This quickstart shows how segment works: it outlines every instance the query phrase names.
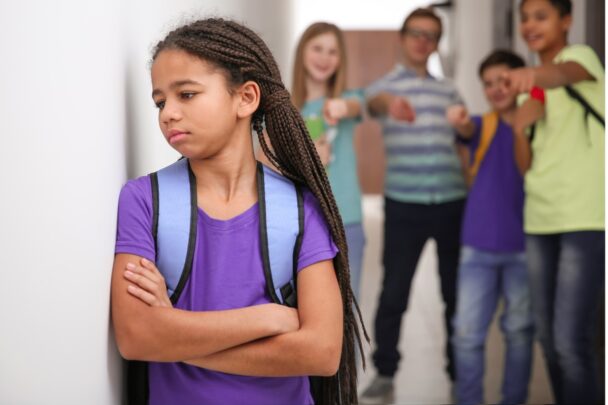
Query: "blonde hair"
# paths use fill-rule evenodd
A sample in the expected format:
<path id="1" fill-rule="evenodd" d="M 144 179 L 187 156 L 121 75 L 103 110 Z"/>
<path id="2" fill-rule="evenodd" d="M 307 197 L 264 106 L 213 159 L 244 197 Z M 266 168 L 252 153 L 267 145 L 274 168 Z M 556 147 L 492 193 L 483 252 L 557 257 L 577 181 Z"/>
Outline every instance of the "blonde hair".
<path id="1" fill-rule="evenodd" d="M 330 77 L 328 87 L 328 92 L 327 96 L 334 98 L 340 97 L 346 86 L 346 55 L 344 38 L 342 32 L 336 25 L 325 22 L 317 22 L 309 26 L 302 35 L 297 45 L 293 70 L 292 93 L 292 100 L 294 104 L 298 109 L 302 108 L 307 98 L 306 83 L 306 79 L 307 73 L 304 64 L 304 51 L 306 46 L 310 40 L 320 35 L 327 33 L 331 33 L 335 35 L 338 44 L 339 58 L 339 63 L 336 72 Z"/>

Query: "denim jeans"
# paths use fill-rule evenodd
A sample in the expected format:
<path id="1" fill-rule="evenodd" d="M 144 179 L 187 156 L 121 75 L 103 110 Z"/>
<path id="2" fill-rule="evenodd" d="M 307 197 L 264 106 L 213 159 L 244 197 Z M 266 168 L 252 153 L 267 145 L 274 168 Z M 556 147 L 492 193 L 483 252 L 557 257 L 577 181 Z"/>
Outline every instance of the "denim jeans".
<path id="1" fill-rule="evenodd" d="M 530 304 L 530 294 L 525 253 L 496 253 L 465 246 L 461 250 L 458 274 L 458 288 L 456 313 L 454 319 L 454 335 L 452 339 L 456 362 L 456 395 L 458 404 L 478 404 L 485 403 L 483 396 L 484 357 L 486 336 L 500 298 L 504 298 L 504 309 L 500 323 L 505 340 L 506 348 L 502 394 L 502 404 L 522 404 L 526 402 L 531 369 L 533 336 L 533 322 Z"/>
<path id="2" fill-rule="evenodd" d="M 598 402 L 598 375 L 593 343 L 597 326 L 597 312 L 604 283 L 605 235 L 603 231 L 583 231 L 544 235 L 527 235 L 528 264 L 532 294 L 532 303 L 537 337 L 542 347 L 554 394 L 557 403 L 570 404 L 582 403 L 589 404 Z"/>
<path id="3" fill-rule="evenodd" d="M 350 276 L 351 288 L 356 299 L 359 300 L 360 286 L 363 256 L 365 244 L 365 237 L 362 224 L 360 223 L 351 224 L 345 225 L 345 231 L 348 248 L 348 257 L 350 269 Z"/>

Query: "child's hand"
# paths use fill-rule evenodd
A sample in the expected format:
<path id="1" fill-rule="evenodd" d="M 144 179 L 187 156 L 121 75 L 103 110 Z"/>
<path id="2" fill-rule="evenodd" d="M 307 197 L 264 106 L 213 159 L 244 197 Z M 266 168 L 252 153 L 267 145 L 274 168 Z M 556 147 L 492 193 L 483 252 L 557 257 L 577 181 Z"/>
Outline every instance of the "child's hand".
<path id="1" fill-rule="evenodd" d="M 513 129 L 516 134 L 521 134 L 530 126 L 540 119 L 544 117 L 545 113 L 545 109 L 542 103 L 536 99 L 530 98 L 517 108 L 513 125 Z"/>
<path id="2" fill-rule="evenodd" d="M 293 332 L 297 331 L 300 327 L 299 316 L 297 310 L 283 305 L 275 304 L 270 304 L 276 306 L 276 312 L 275 312 L 277 324 L 279 327 L 280 333 L 286 333 Z"/>
<path id="3" fill-rule="evenodd" d="M 409 122 L 410 123 L 414 122 L 415 118 L 415 111 L 407 99 L 400 97 L 394 96 L 389 104 L 388 109 L 389 116 L 396 120 Z"/>
<path id="4" fill-rule="evenodd" d="M 337 125 L 338 121 L 345 117 L 346 117 L 348 109 L 346 101 L 342 99 L 338 98 L 328 99 L 325 103 L 323 107 L 323 115 L 326 122 L 331 126 Z"/>
<path id="5" fill-rule="evenodd" d="M 522 68 L 512 69 L 503 73 L 502 75 L 504 90 L 511 94 L 516 93 L 527 93 L 535 86 L 537 81 L 535 68 L 530 67 L 526 67 Z"/>
<path id="6" fill-rule="evenodd" d="M 154 264 L 143 257 L 139 265 L 128 263 L 124 275 L 125 278 L 134 284 L 128 286 L 127 291 L 132 295 L 150 306 L 159 307 L 166 307 L 171 308 L 172 304 L 168 295 L 164 278 Z"/>
<path id="7" fill-rule="evenodd" d="M 330 161 L 331 157 L 331 144 L 327 140 L 325 135 L 320 138 L 314 142 L 317 152 L 323 165 L 323 166 L 327 166 Z"/>
<path id="8" fill-rule="evenodd" d="M 454 127 L 458 128 L 463 126 L 469 123 L 470 117 L 466 108 L 464 105 L 453 105 L 448 107 L 446 111 L 446 118 L 450 124 Z"/>

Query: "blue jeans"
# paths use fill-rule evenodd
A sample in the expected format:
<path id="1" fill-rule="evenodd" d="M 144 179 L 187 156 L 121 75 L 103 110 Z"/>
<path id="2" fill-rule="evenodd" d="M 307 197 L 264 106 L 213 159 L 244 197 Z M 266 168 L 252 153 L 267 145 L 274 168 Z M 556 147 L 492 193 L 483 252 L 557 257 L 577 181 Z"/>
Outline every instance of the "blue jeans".
<path id="1" fill-rule="evenodd" d="M 345 231 L 348 248 L 348 257 L 350 269 L 350 276 L 351 288 L 356 299 L 359 300 L 360 284 L 362 268 L 363 255 L 365 243 L 365 237 L 362 224 L 360 223 L 351 224 L 345 225 Z"/>
<path id="2" fill-rule="evenodd" d="M 557 403 L 570 404 L 580 403 L 590 404 L 599 401 L 597 368 L 593 342 L 597 328 L 597 311 L 604 282 L 605 235 L 603 231 L 583 231 L 544 235 L 527 235 L 528 264 L 532 291 L 532 304 L 537 335 L 542 347 L 554 394 Z"/>
<path id="3" fill-rule="evenodd" d="M 465 246 L 461 250 L 458 274 L 458 287 L 456 313 L 454 319 L 454 334 L 452 341 L 454 348 L 456 364 L 456 395 L 458 404 L 477 404 L 484 403 L 483 392 L 484 358 L 486 335 L 500 298 L 504 298 L 504 310 L 500 322 L 506 345 L 505 365 L 502 389 L 502 404 L 521 404 L 526 402 L 532 360 L 533 322 L 530 304 L 530 294 L 525 253 L 496 253 Z"/>

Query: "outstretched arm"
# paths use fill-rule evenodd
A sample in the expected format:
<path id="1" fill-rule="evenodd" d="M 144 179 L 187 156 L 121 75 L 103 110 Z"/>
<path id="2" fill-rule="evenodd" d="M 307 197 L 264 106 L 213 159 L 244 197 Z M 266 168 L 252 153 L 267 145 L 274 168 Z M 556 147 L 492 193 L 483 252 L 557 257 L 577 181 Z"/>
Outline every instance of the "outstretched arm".
<path id="1" fill-rule="evenodd" d="M 380 117 L 389 115 L 393 119 L 402 121 L 411 122 L 415 121 L 415 111 L 413 107 L 405 97 L 401 97 L 385 92 L 381 92 L 367 100 L 367 106 L 371 115 L 374 117 Z"/>
<path id="2" fill-rule="evenodd" d="M 328 260 L 311 265 L 299 272 L 298 279 L 298 310 L 300 321 L 300 330 L 262 339 L 210 355 L 190 360 L 186 363 L 209 369 L 236 374 L 258 376 L 333 375 L 337 370 L 340 362 L 343 334 L 343 313 L 340 293 L 332 262 Z"/>
<path id="3" fill-rule="evenodd" d="M 468 139 L 472 137 L 475 131 L 475 125 L 468 112 L 464 105 L 454 105 L 447 108 L 446 113 L 446 118 L 448 121 L 456 130 L 462 137 Z"/>
<path id="4" fill-rule="evenodd" d="M 529 92 L 535 86 L 547 89 L 555 88 L 575 83 L 586 80 L 595 80 L 595 77 L 588 72 L 583 66 L 576 62 L 572 61 L 562 63 L 541 65 L 536 67 L 526 67 L 509 70 L 503 74 L 504 83 L 508 90 L 518 93 L 522 93 Z"/>
<path id="5" fill-rule="evenodd" d="M 158 284 L 159 277 L 154 275 L 154 265 L 138 256 L 127 254 L 116 254 L 113 268 L 111 305 L 113 324 L 118 347 L 122 356 L 127 359 L 150 361 L 180 361 L 204 356 L 262 338 L 296 330 L 299 326 L 296 310 L 275 304 L 269 304 L 223 311 L 194 312 L 175 309 L 167 305 L 166 288 L 161 276 L 162 284 Z M 159 291 L 164 290 L 165 297 L 158 293 L 157 305 L 152 306 L 145 303 L 144 299 L 155 299 L 149 291 L 147 295 L 142 293 L 146 289 L 155 288 Z M 135 264 L 129 268 L 130 275 L 126 274 L 128 263 Z M 152 281 L 156 276 L 156 283 Z"/>
<path id="6" fill-rule="evenodd" d="M 346 118 L 353 118 L 361 116 L 361 105 L 359 100 L 355 98 L 333 98 L 325 101 L 323 108 L 323 115 L 326 122 L 330 125 L 337 125 L 340 120 Z"/>

